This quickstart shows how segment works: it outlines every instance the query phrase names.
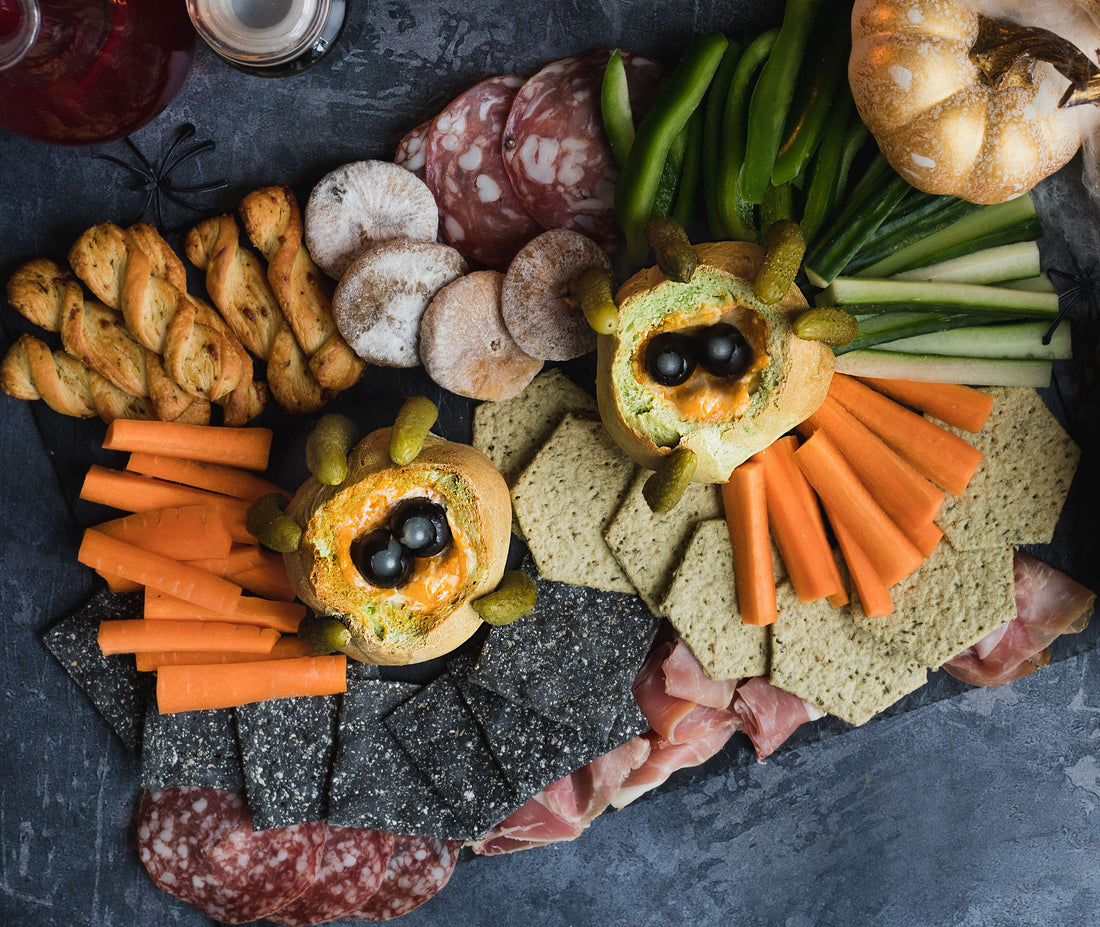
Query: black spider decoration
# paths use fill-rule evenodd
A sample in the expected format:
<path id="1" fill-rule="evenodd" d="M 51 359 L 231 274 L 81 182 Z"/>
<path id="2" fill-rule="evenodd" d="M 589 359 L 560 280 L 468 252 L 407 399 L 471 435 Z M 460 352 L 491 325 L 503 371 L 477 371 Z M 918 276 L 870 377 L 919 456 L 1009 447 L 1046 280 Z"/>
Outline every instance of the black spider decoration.
<path id="1" fill-rule="evenodd" d="M 111 162 L 127 170 L 136 177 L 129 189 L 145 192 L 145 198 L 135 218 L 135 222 L 144 217 L 150 205 L 154 206 L 158 227 L 165 228 L 162 207 L 162 197 L 186 209 L 199 211 L 203 208 L 186 201 L 183 197 L 208 193 L 227 187 L 227 181 L 221 180 L 199 185 L 176 186 L 170 177 L 181 165 L 202 153 L 216 149 L 216 143 L 211 140 L 201 142 L 172 159 L 177 148 L 195 136 L 196 130 L 192 124 L 183 124 L 177 129 L 175 137 L 159 162 L 155 167 L 128 136 L 125 143 L 137 159 L 138 165 L 107 154 L 97 154 L 93 157 Z"/>

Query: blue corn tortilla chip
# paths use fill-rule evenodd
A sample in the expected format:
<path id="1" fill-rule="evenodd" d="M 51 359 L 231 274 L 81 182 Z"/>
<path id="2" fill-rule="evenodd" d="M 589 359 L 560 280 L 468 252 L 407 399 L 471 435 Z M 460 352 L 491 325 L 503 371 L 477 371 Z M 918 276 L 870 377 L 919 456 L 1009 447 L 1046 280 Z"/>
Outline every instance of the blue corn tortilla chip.
<path id="1" fill-rule="evenodd" d="M 439 677 L 386 715 L 383 722 L 450 807 L 465 830 L 465 838 L 478 837 L 520 806 L 528 796 L 521 797 L 508 781 L 485 740 L 477 721 L 467 706 L 455 682 L 448 673 Z"/>
<path id="2" fill-rule="evenodd" d="M 99 622 L 104 619 L 141 618 L 143 613 L 142 595 L 134 593 L 116 594 L 103 590 L 93 595 L 84 605 L 45 631 L 41 636 L 45 646 L 82 690 L 128 749 L 137 755 L 140 749 L 146 705 L 153 685 L 152 675 L 138 673 L 131 655 L 103 656 L 97 641 Z"/>
<path id="3" fill-rule="evenodd" d="M 236 709 L 236 725 L 246 792 L 255 830 L 262 830 L 324 819 L 327 814 L 327 793 L 334 752 L 340 697 L 333 695 L 279 699 L 243 705 Z"/>
<path id="4" fill-rule="evenodd" d="M 179 786 L 192 786 L 237 791 L 245 789 L 237 740 L 233 709 L 223 709 L 159 714 L 154 695 L 149 700 L 141 756 L 141 786 L 148 789 Z"/>
<path id="5" fill-rule="evenodd" d="M 421 687 L 414 683 L 380 680 L 349 670 L 348 688 L 340 712 L 338 742 L 330 784 L 328 822 L 334 825 L 371 828 L 398 833 L 417 834 L 448 839 L 462 839 L 462 830 L 449 807 L 382 722 L 382 717 L 417 693 Z"/>

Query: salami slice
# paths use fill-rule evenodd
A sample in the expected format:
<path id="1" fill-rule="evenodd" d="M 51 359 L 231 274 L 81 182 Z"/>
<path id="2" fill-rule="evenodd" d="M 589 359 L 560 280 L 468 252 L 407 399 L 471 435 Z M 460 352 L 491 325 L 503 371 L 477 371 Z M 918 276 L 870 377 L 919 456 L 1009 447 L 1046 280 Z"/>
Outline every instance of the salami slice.
<path id="1" fill-rule="evenodd" d="M 513 191 L 502 157 L 502 141 L 505 123 L 518 90 L 523 84 L 523 79 L 512 74 L 485 79 L 458 97 L 435 118 L 426 139 L 425 181 L 434 194 L 440 213 L 441 227 L 446 241 L 464 255 L 503 272 L 517 251 L 542 229 L 527 213 Z"/>
<path id="2" fill-rule="evenodd" d="M 381 885 L 394 844 L 394 835 L 385 832 L 363 828 L 328 826 L 321 867 L 315 879 L 305 892 L 288 905 L 267 917 L 272 921 L 285 927 L 306 927 L 346 916 L 363 907 Z"/>
<path id="3" fill-rule="evenodd" d="M 406 134 L 398 144 L 394 158 L 394 163 L 405 168 L 423 181 L 425 177 L 426 141 L 433 120 L 429 119 Z"/>
<path id="4" fill-rule="evenodd" d="M 382 885 L 362 908 L 348 916 L 362 920 L 375 921 L 391 919 L 407 913 L 427 901 L 447 884 L 456 865 L 461 842 L 433 838 L 397 835 Z"/>
<path id="5" fill-rule="evenodd" d="M 617 230 L 613 208 L 614 190 L 618 173 L 602 122 L 599 102 L 603 75 L 611 53 L 610 49 L 598 49 L 549 64 L 525 83 L 517 93 L 504 129 L 503 158 L 514 192 L 528 213 L 546 229 L 567 228 L 587 235 L 608 250 L 615 248 Z M 623 51 L 632 108 L 636 119 L 652 104 L 659 88 L 664 71 L 656 60 Z"/>
<path id="6" fill-rule="evenodd" d="M 240 793 L 184 786 L 144 792 L 139 810 L 138 837 L 139 856 L 157 887 L 190 904 L 214 920 L 235 925 L 255 920 L 283 908 L 305 891 L 315 879 L 321 864 L 327 828 L 322 821 L 254 832 L 246 801 Z"/>

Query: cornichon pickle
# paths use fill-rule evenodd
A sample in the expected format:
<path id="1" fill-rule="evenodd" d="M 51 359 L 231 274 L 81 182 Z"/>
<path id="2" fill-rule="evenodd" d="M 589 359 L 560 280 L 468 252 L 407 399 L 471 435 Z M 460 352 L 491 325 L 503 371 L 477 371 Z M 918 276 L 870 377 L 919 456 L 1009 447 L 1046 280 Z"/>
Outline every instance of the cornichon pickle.
<path id="1" fill-rule="evenodd" d="M 668 279 L 679 282 L 690 282 L 698 265 L 698 256 L 685 231 L 674 218 L 652 218 L 647 222 L 646 229 L 647 240 L 654 252 L 657 265 Z"/>
<path id="2" fill-rule="evenodd" d="M 425 396 L 414 396 L 406 400 L 399 411 L 391 434 L 389 451 L 391 460 L 398 465 L 404 465 L 412 462 L 419 454 L 422 449 L 427 435 L 438 418 L 438 410 L 435 404 Z"/>
<path id="3" fill-rule="evenodd" d="M 342 414 L 329 414 L 322 417 L 310 434 L 306 442 L 306 462 L 311 473 L 324 485 L 340 485 L 346 479 L 348 471 L 348 454 L 358 438 L 358 428 L 352 420 Z"/>
<path id="4" fill-rule="evenodd" d="M 530 613 L 535 606 L 537 594 L 536 584 L 528 575 L 520 571 L 509 571 L 504 574 L 501 584 L 492 592 L 471 601 L 471 605 L 484 621 L 495 626 L 507 625 Z"/>
<path id="5" fill-rule="evenodd" d="M 612 334 L 616 329 L 618 322 L 618 310 L 614 302 L 612 291 L 613 278 L 610 272 L 598 266 L 591 266 L 584 271 L 577 280 L 576 287 L 577 299 L 589 325 L 598 334 Z"/>
<path id="6" fill-rule="evenodd" d="M 793 283 L 799 271 L 805 252 L 805 241 L 799 224 L 790 220 L 780 220 L 767 227 L 764 260 L 754 282 L 753 290 L 756 297 L 766 304 L 774 304 L 783 298 Z"/>
<path id="7" fill-rule="evenodd" d="M 336 618 L 319 616 L 310 614 L 303 618 L 298 627 L 297 636 L 308 643 L 311 647 L 314 654 L 325 654 L 338 652 L 343 650 L 350 640 L 350 633 L 347 627 Z"/>
<path id="8" fill-rule="evenodd" d="M 289 553 L 297 550 L 301 539 L 302 530 L 294 519 L 285 514 L 286 498 L 278 493 L 269 493 L 259 497 L 249 506 L 246 513 L 246 527 L 249 533 L 264 546 L 281 553 Z"/>
<path id="9" fill-rule="evenodd" d="M 802 313 L 795 321 L 793 329 L 796 336 L 805 340 L 819 341 L 831 347 L 842 347 L 850 344 L 859 332 L 858 320 L 843 308 L 813 308 Z"/>
<path id="10" fill-rule="evenodd" d="M 680 500 L 696 469 L 697 461 L 695 453 L 687 448 L 679 447 L 670 455 L 661 469 L 656 471 L 648 478 L 643 486 L 643 497 L 651 510 L 656 513 L 665 513 L 671 511 Z"/>

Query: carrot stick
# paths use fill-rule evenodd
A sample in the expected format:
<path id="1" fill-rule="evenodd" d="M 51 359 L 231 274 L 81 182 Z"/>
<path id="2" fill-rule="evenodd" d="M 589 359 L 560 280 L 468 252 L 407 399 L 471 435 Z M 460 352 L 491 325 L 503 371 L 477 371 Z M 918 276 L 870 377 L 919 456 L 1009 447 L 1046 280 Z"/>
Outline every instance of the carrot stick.
<path id="1" fill-rule="evenodd" d="M 964 385 L 941 383 L 861 377 L 862 382 L 900 402 L 931 415 L 940 420 L 961 429 L 975 433 L 980 432 L 992 409 L 994 400 L 991 394 Z"/>
<path id="2" fill-rule="evenodd" d="M 135 653 L 136 668 L 141 672 L 156 671 L 160 666 L 238 663 L 293 658 L 312 655 L 312 648 L 308 642 L 293 636 L 284 636 L 279 639 L 267 654 L 221 651 L 144 651 Z"/>
<path id="3" fill-rule="evenodd" d="M 299 624 L 306 614 L 306 608 L 302 603 L 277 601 L 242 595 L 232 619 L 235 623 L 248 624 L 271 628 L 289 634 L 296 633 Z M 146 588 L 144 602 L 144 618 L 151 620 L 226 620 L 219 613 Z"/>
<path id="4" fill-rule="evenodd" d="M 777 621 L 777 608 L 769 531 L 763 466 L 759 462 L 749 461 L 736 468 L 721 489 L 733 555 L 736 590 L 743 623 L 761 626 Z"/>
<path id="5" fill-rule="evenodd" d="M 227 557 L 231 552 L 232 540 L 223 510 L 217 506 L 191 505 L 147 510 L 99 524 L 96 529 L 112 537 L 174 559 L 185 560 Z"/>
<path id="6" fill-rule="evenodd" d="M 222 495 L 125 471 L 115 470 L 92 464 L 87 473 L 80 494 L 80 498 L 128 512 L 138 512 L 194 505 L 216 506 L 225 509 L 227 523 L 232 528 L 233 521 L 238 518 L 243 523 L 248 504 L 247 502 Z"/>
<path id="7" fill-rule="evenodd" d="M 226 556 L 218 558 L 204 558 L 191 561 L 193 565 L 219 576 L 228 577 L 260 567 L 264 564 L 262 552 L 257 545 L 235 545 Z"/>
<path id="8" fill-rule="evenodd" d="M 141 591 L 143 588 L 140 584 L 109 573 L 96 570 L 97 574 L 105 580 L 109 592 L 117 594 Z"/>
<path id="9" fill-rule="evenodd" d="M 281 555 L 266 551 L 261 551 L 265 561 L 261 567 L 235 574 L 230 578 L 250 592 L 268 599 L 289 602 L 295 600 L 296 594 L 287 577 Z"/>
<path id="10" fill-rule="evenodd" d="M 137 427 L 133 427 L 134 419 L 117 419 L 108 426 L 103 446 L 105 449 L 132 452 L 144 452 L 220 464 L 258 471 L 266 470 L 273 434 L 271 429 L 255 427 L 228 427 L 188 424 L 170 421 L 145 420 Z"/>
<path id="11" fill-rule="evenodd" d="M 869 617 L 883 617 L 893 612 L 892 600 L 888 588 L 879 576 L 867 555 L 858 544 L 853 534 L 844 523 L 838 520 L 833 523 L 833 529 L 864 613 Z"/>
<path id="12" fill-rule="evenodd" d="M 239 585 L 192 566 L 188 562 L 174 560 L 116 539 L 94 529 L 88 529 L 84 533 L 78 556 L 79 562 L 96 570 L 106 572 L 211 609 L 227 617 L 234 614 L 242 591 Z"/>
<path id="13" fill-rule="evenodd" d="M 945 494 L 919 473 L 835 399 L 827 396 L 825 402 L 797 429 L 805 436 L 820 427 L 844 457 L 875 500 L 898 526 L 907 532 L 931 523 L 938 514 L 945 499 Z"/>
<path id="14" fill-rule="evenodd" d="M 962 439 L 920 415 L 909 410 L 873 389 L 846 375 L 835 374 L 831 382 L 829 393 L 925 477 L 949 493 L 960 496 L 981 462 L 982 453 Z"/>
<path id="15" fill-rule="evenodd" d="M 257 701 L 299 696 L 336 694 L 346 691 L 346 656 L 341 654 L 236 664 L 188 666 L 162 666 L 157 673 L 157 702 L 161 713 L 233 707 Z"/>
<path id="16" fill-rule="evenodd" d="M 926 559 L 931 556 L 939 542 L 943 537 L 943 532 L 935 523 L 931 523 L 914 530 L 905 532 L 907 536 Z"/>
<path id="17" fill-rule="evenodd" d="M 228 622 L 178 621 L 149 621 L 142 619 L 114 619 L 101 621 L 98 634 L 98 643 L 104 655 L 157 650 L 189 651 L 208 650 L 221 650 L 268 654 L 280 636 L 276 630 Z"/>
<path id="18" fill-rule="evenodd" d="M 923 559 L 919 551 L 874 500 L 847 462 L 823 431 L 819 429 L 794 452 L 796 462 L 821 500 L 831 524 L 842 522 L 850 531 L 858 545 L 870 559 L 879 577 L 887 586 L 891 586 L 918 568 Z"/>
<path id="19" fill-rule="evenodd" d="M 777 441 L 752 458 L 763 465 L 768 525 L 784 562 L 794 591 L 804 603 L 844 593 L 841 577 L 812 494 L 804 489 L 805 478 L 794 463 L 795 439 L 789 437 Z"/>
<path id="20" fill-rule="evenodd" d="M 145 452 L 133 452 L 124 468 L 128 471 L 223 494 L 251 502 L 263 495 L 270 493 L 289 494 L 279 486 L 249 471 L 224 465 L 164 456 Z"/>

